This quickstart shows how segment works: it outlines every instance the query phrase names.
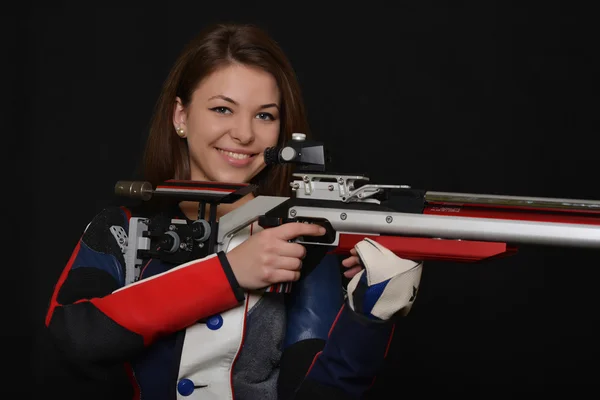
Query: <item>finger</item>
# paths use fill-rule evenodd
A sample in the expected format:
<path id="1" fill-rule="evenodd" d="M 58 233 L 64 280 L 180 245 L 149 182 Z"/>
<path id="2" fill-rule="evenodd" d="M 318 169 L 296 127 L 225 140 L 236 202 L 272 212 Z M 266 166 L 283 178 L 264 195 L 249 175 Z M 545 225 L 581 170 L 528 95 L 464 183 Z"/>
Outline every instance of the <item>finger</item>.
<path id="1" fill-rule="evenodd" d="M 357 249 L 354 248 L 350 249 L 350 253 L 351 255 L 356 256 L 357 254 L 356 250 Z"/>
<path id="2" fill-rule="evenodd" d="M 347 278 L 351 279 L 352 278 L 363 269 L 359 266 L 356 266 L 344 272 L 344 276 Z"/>
<path id="3" fill-rule="evenodd" d="M 300 271 L 296 271 L 283 269 L 278 269 L 280 270 L 275 270 L 271 276 L 270 283 L 275 284 L 275 283 L 288 282 L 297 281 L 300 277 Z"/>
<path id="4" fill-rule="evenodd" d="M 285 241 L 278 241 L 276 246 L 274 250 L 277 255 L 285 257 L 291 257 L 299 259 L 303 259 L 306 255 L 306 248 L 301 244 Z"/>
<path id="5" fill-rule="evenodd" d="M 360 258 L 359 260 L 358 256 L 353 256 L 343 260 L 342 263 L 343 266 L 348 268 L 353 266 L 360 265 Z"/>
<path id="6" fill-rule="evenodd" d="M 294 222 L 295 223 L 287 223 L 273 229 L 279 239 L 288 240 L 294 239 L 300 236 L 323 236 L 326 232 L 325 228 L 321 227 L 320 225 L 314 224 Z"/>
<path id="7" fill-rule="evenodd" d="M 279 270 L 280 269 L 294 271 L 300 271 L 302 267 L 302 262 L 300 259 L 293 257 L 279 257 L 276 261 L 275 267 Z"/>

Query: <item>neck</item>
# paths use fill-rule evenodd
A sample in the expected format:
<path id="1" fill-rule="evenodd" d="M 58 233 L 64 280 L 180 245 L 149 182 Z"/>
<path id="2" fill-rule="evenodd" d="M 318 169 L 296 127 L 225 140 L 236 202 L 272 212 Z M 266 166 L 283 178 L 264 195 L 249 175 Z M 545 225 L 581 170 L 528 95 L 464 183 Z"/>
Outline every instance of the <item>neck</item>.
<path id="1" fill-rule="evenodd" d="M 216 214 L 217 220 L 224 215 L 232 211 L 238 207 L 246 203 L 254 198 L 254 194 L 250 193 L 237 201 L 237 202 L 230 204 L 222 204 L 218 205 Z M 198 219 L 198 214 L 199 202 L 184 201 L 179 204 L 180 208 L 187 218 L 191 220 L 195 220 Z M 207 217 L 209 214 L 209 206 L 206 206 L 205 213 Z"/>

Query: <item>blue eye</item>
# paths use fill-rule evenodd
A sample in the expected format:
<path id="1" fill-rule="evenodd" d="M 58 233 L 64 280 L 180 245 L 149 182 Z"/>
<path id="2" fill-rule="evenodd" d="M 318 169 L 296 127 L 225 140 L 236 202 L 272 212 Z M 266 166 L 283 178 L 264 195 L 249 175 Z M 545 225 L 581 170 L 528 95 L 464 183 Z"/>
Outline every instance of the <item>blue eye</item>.
<path id="1" fill-rule="evenodd" d="M 265 119 L 273 121 L 275 119 L 272 114 L 268 113 L 260 113 L 257 115 L 259 119 Z"/>

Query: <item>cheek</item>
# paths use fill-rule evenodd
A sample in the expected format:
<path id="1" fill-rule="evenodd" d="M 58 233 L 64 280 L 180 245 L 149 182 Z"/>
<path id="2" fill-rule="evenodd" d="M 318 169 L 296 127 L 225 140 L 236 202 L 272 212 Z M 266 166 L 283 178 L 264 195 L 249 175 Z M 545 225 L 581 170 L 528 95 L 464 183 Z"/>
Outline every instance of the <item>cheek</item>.
<path id="1" fill-rule="evenodd" d="M 277 144 L 280 133 L 280 123 L 274 123 L 272 124 L 266 125 L 257 130 L 257 137 L 262 145 L 266 147 L 273 146 Z"/>
<path id="2" fill-rule="evenodd" d="M 192 123 L 188 125 L 188 140 L 198 143 L 210 143 L 215 141 L 227 131 L 227 127 L 220 121 L 208 117 L 206 118 L 202 118 L 192 121 Z"/>

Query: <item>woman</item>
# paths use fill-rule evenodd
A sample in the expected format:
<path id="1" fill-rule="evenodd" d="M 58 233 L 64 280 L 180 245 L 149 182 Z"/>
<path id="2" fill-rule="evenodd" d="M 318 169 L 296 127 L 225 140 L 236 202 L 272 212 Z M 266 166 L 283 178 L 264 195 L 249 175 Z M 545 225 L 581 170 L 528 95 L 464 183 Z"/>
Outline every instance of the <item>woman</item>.
<path id="1" fill-rule="evenodd" d="M 129 219 L 136 215 L 149 216 L 149 209 L 138 210 L 122 207 L 105 209 L 90 222 L 75 249 L 55 288 L 45 322 L 53 350 L 52 373 L 64 399 L 68 389 L 81 398 L 128 399 L 220 398 L 261 399 L 289 398 L 301 386 L 299 393 L 316 393 L 318 387 L 336 388 L 346 395 L 366 390 L 365 384 L 348 392 L 326 365 L 338 353 L 322 349 L 344 301 L 338 260 L 329 256 L 297 285 L 287 302 L 284 293 L 264 293 L 264 288 L 273 284 L 299 280 L 305 248 L 289 241 L 297 237 L 324 234 L 318 225 L 288 224 L 265 230 L 255 226 L 238 236 L 242 239 L 226 253 L 220 253 L 177 266 L 153 259 L 142 268 L 139 282 L 125 286 L 124 247 L 119 245 L 117 232 L 127 232 Z M 257 183 L 258 191 L 231 205 L 220 205 L 216 216 L 220 217 L 259 194 L 288 196 L 290 173 L 285 166 L 265 166 L 262 151 L 290 139 L 292 132 L 307 132 L 307 122 L 298 84 L 291 66 L 280 48 L 263 31 L 249 26 L 221 25 L 209 28 L 188 45 L 174 65 L 160 95 L 150 131 L 145 156 L 145 179 L 155 185 L 169 179 Z M 196 220 L 198 204 L 183 202 L 172 207 L 160 205 L 150 212 L 172 218 Z M 347 278 L 359 277 L 358 255 L 354 253 L 342 262 Z M 379 329 L 388 341 L 391 324 L 383 323 Z M 374 355 L 374 366 L 384 358 L 381 351 Z M 313 379 L 304 379 L 313 361 L 317 361 L 310 375 Z M 61 379 L 59 369 L 67 376 Z"/>

